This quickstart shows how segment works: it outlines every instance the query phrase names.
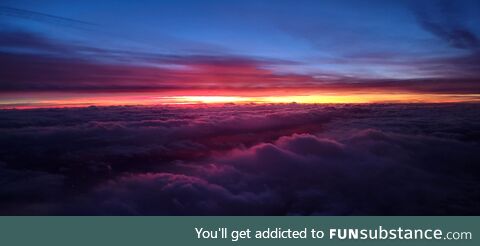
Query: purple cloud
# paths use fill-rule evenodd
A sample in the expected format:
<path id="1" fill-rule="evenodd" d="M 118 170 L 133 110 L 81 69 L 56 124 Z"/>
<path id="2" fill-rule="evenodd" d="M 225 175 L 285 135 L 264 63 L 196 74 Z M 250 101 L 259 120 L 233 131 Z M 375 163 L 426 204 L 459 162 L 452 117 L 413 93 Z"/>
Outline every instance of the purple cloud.
<path id="1" fill-rule="evenodd" d="M 254 105 L 194 108 L 156 107 L 100 107 L 69 109 L 1 110 L 0 115 L 0 149 L 2 168 L 0 195 L 4 202 L 0 208 L 1 214 L 120 214 L 237 215 L 336 214 L 375 215 L 478 214 L 478 171 L 480 131 L 478 108 L 477 104 L 403 105 L 349 105 L 325 106 L 324 105 Z"/>

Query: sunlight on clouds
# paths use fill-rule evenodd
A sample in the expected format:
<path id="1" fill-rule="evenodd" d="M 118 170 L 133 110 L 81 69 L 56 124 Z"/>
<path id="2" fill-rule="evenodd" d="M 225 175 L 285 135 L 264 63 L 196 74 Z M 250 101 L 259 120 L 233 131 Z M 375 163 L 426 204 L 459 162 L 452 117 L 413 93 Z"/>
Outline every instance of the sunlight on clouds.
<path id="1" fill-rule="evenodd" d="M 382 103 L 386 102 L 405 103 L 437 103 L 462 102 L 466 100 L 473 101 L 479 101 L 480 95 L 460 95 L 438 94 L 424 94 L 420 95 L 416 94 L 370 94 L 334 95 L 329 94 L 325 95 L 311 95 L 289 96 L 248 97 L 234 96 L 189 96 L 167 97 L 161 97 L 157 98 L 163 103 L 172 104 L 190 104 L 203 103 L 207 104 L 216 103 L 303 103 L 307 104 L 326 103 Z"/>
<path id="2" fill-rule="evenodd" d="M 251 102 L 256 100 L 250 97 L 227 96 L 179 96 L 177 97 L 159 97 L 158 99 L 164 103 L 174 103 L 172 104 L 178 103 L 182 104 L 183 103 L 232 103 L 247 102 Z"/>
<path id="3" fill-rule="evenodd" d="M 430 94 L 408 93 L 358 93 L 354 94 L 336 93 L 321 93 L 310 95 L 289 95 L 267 96 L 258 96 L 224 95 L 220 96 L 196 95 L 167 95 L 163 96 L 153 93 L 118 93 L 114 95 L 110 94 L 95 94 L 94 96 L 82 94 L 61 95 L 48 93 L 42 96 L 33 97 L 26 93 L 22 95 L 4 99 L 0 104 L 0 108 L 35 108 L 68 107 L 103 106 L 126 105 L 193 105 L 209 104 L 209 105 L 230 103 L 241 104 L 247 104 L 251 103 L 260 104 L 292 103 L 307 104 L 364 103 L 446 103 L 469 102 L 480 102 L 480 94 Z"/>

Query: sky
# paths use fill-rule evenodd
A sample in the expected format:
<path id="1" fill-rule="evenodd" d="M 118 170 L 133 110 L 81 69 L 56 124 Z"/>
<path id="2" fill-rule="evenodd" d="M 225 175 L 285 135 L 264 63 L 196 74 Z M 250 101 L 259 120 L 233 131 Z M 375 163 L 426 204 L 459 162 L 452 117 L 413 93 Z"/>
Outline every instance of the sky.
<path id="1" fill-rule="evenodd" d="M 480 2 L 467 0 L 457 1 L 268 1 L 264 0 L 224 1 L 209 0 L 201 1 L 52 1 L 2 0 L 0 10 L 0 107 L 6 108 L 102 105 L 210 103 L 359 103 L 382 102 L 478 102 L 480 98 Z"/>
<path id="2" fill-rule="evenodd" d="M 379 1 L 311 0 L 222 0 L 123 1 L 103 0 L 64 1 L 56 0 L 0 0 L 0 201 L 0 215 L 480 215 L 480 56 L 480 0 L 441 1 L 385 0 Z"/>

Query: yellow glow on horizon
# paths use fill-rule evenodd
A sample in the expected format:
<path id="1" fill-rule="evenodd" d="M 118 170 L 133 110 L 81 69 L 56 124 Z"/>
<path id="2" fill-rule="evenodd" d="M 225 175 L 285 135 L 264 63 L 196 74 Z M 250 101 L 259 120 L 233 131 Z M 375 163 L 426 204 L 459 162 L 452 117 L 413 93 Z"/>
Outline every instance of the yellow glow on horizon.
<path id="1" fill-rule="evenodd" d="M 311 95 L 289 96 L 246 97 L 236 96 L 189 96 L 167 97 L 159 97 L 159 100 L 167 104 L 188 104 L 203 103 L 207 104 L 224 103 L 290 103 L 315 104 L 342 103 L 419 103 L 432 103 L 463 102 L 467 101 L 474 102 L 480 102 L 480 94 L 458 95 L 454 94 L 408 94 L 363 94 L 341 95 Z"/>
<path id="2" fill-rule="evenodd" d="M 471 102 L 480 102 L 480 94 L 435 94 L 413 93 L 353 93 L 349 94 L 343 93 L 318 93 L 311 95 L 289 95 L 267 96 L 236 96 L 221 95 L 215 96 L 205 95 L 181 96 L 169 95 L 162 96 L 155 93 L 131 93 L 129 94 L 103 94 L 91 95 L 79 94 L 66 96 L 62 95 L 57 97 L 50 94 L 43 96 L 32 97 L 28 95 L 22 95 L 25 97 L 13 97 L 0 102 L 0 108 L 31 108 L 72 107 L 101 106 L 132 105 L 181 105 L 220 104 L 231 103 L 240 104 L 255 103 L 259 104 L 264 103 L 292 103 L 307 104 L 366 103 L 448 103 Z"/>
<path id="3" fill-rule="evenodd" d="M 207 103 L 205 104 L 214 103 L 231 103 L 246 102 L 250 102 L 254 99 L 248 97 L 232 96 L 178 96 L 176 97 L 158 97 L 159 100 L 168 103 L 170 100 L 174 103 Z"/>

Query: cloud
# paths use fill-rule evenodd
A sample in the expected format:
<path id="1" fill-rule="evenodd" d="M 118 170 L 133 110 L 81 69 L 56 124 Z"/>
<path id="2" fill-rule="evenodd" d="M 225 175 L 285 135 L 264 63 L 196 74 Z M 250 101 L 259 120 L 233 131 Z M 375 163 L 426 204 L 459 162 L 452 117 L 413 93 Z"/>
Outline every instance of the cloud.
<path id="1" fill-rule="evenodd" d="M 443 140 L 384 133 L 377 130 L 366 130 L 355 133 L 341 144 L 332 140 L 319 138 L 312 135 L 296 135 L 284 137 L 274 144 L 260 144 L 220 162 L 225 165 L 233 166 L 244 173 L 244 186 L 254 190 L 263 185 L 269 187 L 269 192 L 281 195 L 284 204 L 289 204 L 282 213 L 290 214 L 448 214 L 455 210 L 461 213 L 473 213 L 468 207 L 476 205 L 475 194 L 457 194 L 458 190 L 469 189 L 475 185 L 461 178 L 466 173 L 479 168 L 467 165 L 469 156 L 459 161 L 459 153 L 452 154 L 455 158 L 444 158 L 450 154 L 442 155 L 442 158 L 436 158 L 437 151 L 451 149 L 455 152 L 462 148 L 460 143 L 450 142 L 441 143 Z M 460 199 L 470 205 L 460 208 L 448 203 L 450 199 Z M 309 142 L 310 149 L 303 149 L 306 138 Z M 463 154 L 469 155 L 473 149 L 467 148 Z M 452 168 L 451 163 L 455 161 L 460 167 Z"/>
<path id="2" fill-rule="evenodd" d="M 5 92 L 141 92 L 149 92 L 200 91 L 204 90 L 215 91 L 231 91 L 236 94 L 250 96 L 253 89 L 260 94 L 273 90 L 281 91 L 287 89 L 303 93 L 307 90 L 320 90 L 338 92 L 366 92 L 373 91 L 462 94 L 477 94 L 479 89 L 477 63 L 468 62 L 479 58 L 475 55 L 463 58 L 453 58 L 431 61 L 431 66 L 418 66 L 428 72 L 444 76 L 444 78 L 402 79 L 363 79 L 345 78 L 329 80 L 319 79 L 307 75 L 279 74 L 265 67 L 262 61 L 249 60 L 233 57 L 191 57 L 175 58 L 176 64 L 187 67 L 180 70 L 163 67 L 143 66 L 127 64 L 108 64 L 80 59 L 33 55 L 15 55 L 7 53 L 0 53 L 0 63 L 5 69 L 0 72 L 0 91 Z M 460 67 L 453 71 L 451 67 Z"/>
<path id="3" fill-rule="evenodd" d="M 418 22 L 421 27 L 428 32 L 429 32 L 442 40 L 452 47 L 460 49 L 475 50 L 479 49 L 480 41 L 477 35 L 465 25 L 462 22 L 462 15 L 460 7 L 457 3 L 450 1 L 438 1 L 436 6 L 429 6 L 429 8 L 417 6 L 414 10 L 415 15 Z"/>
<path id="4" fill-rule="evenodd" d="M 47 14 L 28 10 L 16 8 L 5 6 L 0 6 L 0 15 L 37 21 L 55 25 L 59 25 L 77 28 L 84 28 L 94 26 L 95 24 L 79 20 L 52 15 Z"/>
<path id="5" fill-rule="evenodd" d="M 282 60 L 222 54 L 204 55 L 189 55 L 151 54 L 121 50 L 113 50 L 103 49 L 76 44 L 70 44 L 45 37 L 40 34 L 21 30 L 8 30 L 0 32 L 0 65 L 5 68 L 0 72 L 0 91 L 5 92 L 44 91 L 50 92 L 60 91 L 64 92 L 79 91 L 103 92 L 122 91 L 130 92 L 176 90 L 187 89 L 191 90 L 199 89 L 250 88 L 260 83 L 260 87 L 290 86 L 295 83 L 307 82 L 312 78 L 306 75 L 278 73 L 272 70 L 272 66 L 291 64 L 296 62 Z"/>
<path id="6" fill-rule="evenodd" d="M 185 215 L 285 215 L 289 214 L 368 215 L 451 215 L 478 214 L 478 173 L 480 134 L 477 104 L 403 105 L 346 105 L 328 106 L 291 104 L 287 105 L 229 105 L 221 107 L 98 107 L 64 109 L 0 110 L 0 151 L 2 170 L 0 195 L 5 198 L 0 214 L 58 214 Z"/>
<path id="7" fill-rule="evenodd" d="M 478 54 L 474 52 L 467 55 L 446 57 L 406 59 L 374 58 L 349 58 L 331 62 L 338 64 L 358 61 L 370 63 L 390 64 L 401 67 L 411 74 L 410 66 L 415 65 L 415 72 L 422 75 L 422 78 L 401 79 L 387 78 L 379 79 L 345 76 L 340 74 L 316 72 L 308 73 L 283 72 L 281 67 L 303 65 L 294 61 L 224 54 L 202 55 L 178 55 L 136 52 L 121 50 L 111 50 L 92 47 L 80 44 L 69 44 L 27 31 L 9 29 L 0 32 L 0 65 L 4 68 L 0 72 L 0 93 L 39 92 L 67 92 L 74 93 L 91 92 L 95 93 L 114 92 L 125 92 L 196 93 L 213 92 L 247 96 L 281 94 L 287 89 L 300 94 L 313 91 L 342 92 L 368 92 L 372 91 L 465 94 L 475 94 L 478 90 Z M 326 61 L 315 61 L 321 64 Z"/>
<path id="8" fill-rule="evenodd" d="M 0 163 L 0 197 L 3 201 L 0 207 L 1 214 L 48 213 L 53 212 L 49 210 L 58 199 L 64 195 L 64 176 L 41 171 L 9 169 L 5 167 L 5 163 Z"/>
<path id="9" fill-rule="evenodd" d="M 291 136 L 282 137 L 276 141 L 277 145 L 293 152 L 298 153 L 304 155 L 310 155 L 333 156 L 337 156 L 342 154 L 344 146 L 340 143 L 333 140 L 325 139 L 319 139 L 311 135 L 307 134 L 299 135 L 295 134 Z"/>
<path id="10" fill-rule="evenodd" d="M 158 174 L 146 174 L 126 176 L 96 188 L 92 195 L 88 198 L 90 205 L 86 206 L 92 211 L 85 211 L 85 208 L 80 208 L 74 205 L 81 213 L 115 214 L 136 215 L 156 215 L 160 214 L 167 215 L 171 214 L 184 215 L 203 215 L 220 214 L 229 215 L 233 209 L 238 214 L 257 214 L 268 213 L 268 211 L 276 206 L 274 197 L 267 193 L 261 194 L 257 194 L 246 192 L 238 194 L 233 194 L 222 186 L 212 184 L 205 180 L 195 177 L 176 174 L 164 173 Z M 247 207 L 255 206 L 257 210 L 252 212 Z"/>
<path id="11" fill-rule="evenodd" d="M 17 30 L 10 30 L 6 29 L 0 33 L 0 47 L 4 49 L 12 48 L 16 48 L 30 50 L 28 49 L 43 52 L 66 53 L 70 53 L 74 51 L 74 47 L 53 42 L 47 38 L 41 35 L 36 33 Z"/>

